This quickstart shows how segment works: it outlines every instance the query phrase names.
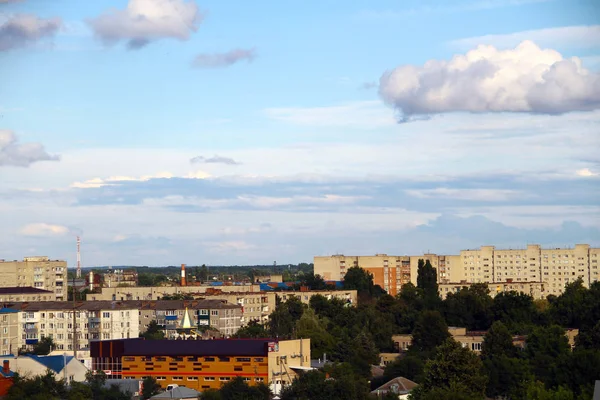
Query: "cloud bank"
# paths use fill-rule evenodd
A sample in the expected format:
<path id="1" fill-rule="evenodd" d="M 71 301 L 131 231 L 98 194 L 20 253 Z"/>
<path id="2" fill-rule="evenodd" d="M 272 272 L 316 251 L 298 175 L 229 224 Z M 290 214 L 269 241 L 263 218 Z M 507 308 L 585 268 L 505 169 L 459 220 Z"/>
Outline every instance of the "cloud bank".
<path id="1" fill-rule="evenodd" d="M 9 18 L 0 24 L 0 51 L 6 51 L 24 47 L 46 38 L 54 36 L 62 26 L 62 22 L 60 18 L 43 19 L 31 14 L 18 14 Z"/>
<path id="2" fill-rule="evenodd" d="M 57 236 L 68 234 L 70 230 L 67 226 L 49 224 L 45 223 L 31 223 L 33 224 L 28 224 L 21 228 L 19 232 L 21 235 L 28 236 L 38 237 Z"/>
<path id="3" fill-rule="evenodd" d="M 193 157 L 190 161 L 192 164 L 197 163 L 206 163 L 210 164 L 210 163 L 230 165 L 238 165 L 242 164 L 232 158 L 216 155 L 212 156 L 214 157 L 209 157 L 199 156 Z"/>
<path id="4" fill-rule="evenodd" d="M 450 61 L 430 60 L 422 66 L 403 65 L 384 73 L 380 80 L 379 94 L 385 102 L 398 110 L 402 120 L 409 120 L 416 116 L 455 112 L 522 112 L 552 114 L 559 114 L 575 111 L 587 111 L 600 108 L 600 75 L 582 68 L 580 59 L 574 57 L 566 60 L 560 53 L 551 49 L 542 49 L 530 41 L 524 41 L 512 50 L 499 50 L 492 46 L 481 45 L 463 55 L 456 55 Z"/>
<path id="5" fill-rule="evenodd" d="M 28 167 L 32 164 L 39 161 L 57 161 L 61 158 L 57 155 L 52 155 L 46 152 L 42 144 L 36 143 L 28 143 L 22 144 L 18 143 L 18 139 L 12 131 L 6 130 L 0 130 L 0 166 L 7 166 Z"/>
<path id="6" fill-rule="evenodd" d="M 197 6 L 194 1 L 174 0 L 130 0 L 125 10 L 112 10 L 88 21 L 96 36 L 107 44 L 113 44 L 125 40 L 129 49 L 138 49 L 153 41 L 165 38 L 169 38 L 181 40 L 187 40 L 192 32 L 196 31 L 202 18 Z"/>
<path id="7" fill-rule="evenodd" d="M 221 68 L 230 66 L 241 61 L 252 62 L 256 56 L 256 52 L 255 49 L 235 49 L 224 53 L 200 54 L 195 57 L 192 65 L 197 68 Z"/>

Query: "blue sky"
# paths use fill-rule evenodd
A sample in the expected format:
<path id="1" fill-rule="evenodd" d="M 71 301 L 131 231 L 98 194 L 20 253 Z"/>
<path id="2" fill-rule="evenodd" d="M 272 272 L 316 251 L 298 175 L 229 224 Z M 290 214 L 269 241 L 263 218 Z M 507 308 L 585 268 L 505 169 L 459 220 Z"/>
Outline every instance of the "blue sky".
<path id="1" fill-rule="evenodd" d="M 431 252 L 450 253 L 479 245 L 522 246 L 530 242 L 559 247 L 584 242 L 600 246 L 600 8 L 595 0 L 549 0 L 413 1 L 273 3 L 167 0 L 66 1 L 0 0 L 0 213 L 0 258 L 17 259 L 29 255 L 46 255 L 74 262 L 75 235 L 82 236 L 84 265 L 238 264 L 310 261 L 314 255 Z"/>

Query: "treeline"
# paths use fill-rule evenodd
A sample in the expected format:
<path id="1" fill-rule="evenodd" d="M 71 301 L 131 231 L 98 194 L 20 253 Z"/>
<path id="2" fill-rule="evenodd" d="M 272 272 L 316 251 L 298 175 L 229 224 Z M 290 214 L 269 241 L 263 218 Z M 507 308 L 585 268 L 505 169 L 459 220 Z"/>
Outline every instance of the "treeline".
<path id="1" fill-rule="evenodd" d="M 550 296 L 545 300 L 536 300 L 525 294 L 505 291 L 492 298 L 486 284 L 475 284 L 450 294 L 443 300 L 439 298 L 435 270 L 429 263 L 420 262 L 417 286 L 407 283 L 395 297 L 386 294 L 377 286 L 373 285 L 372 277 L 359 267 L 349 268 L 343 285 L 358 290 L 360 301 L 356 307 L 350 307 L 343 301 L 314 296 L 307 307 L 294 298 L 278 303 L 267 325 L 251 324 L 238 332 L 238 337 L 311 338 L 312 359 L 326 357 L 335 363 L 325 371 L 309 372 L 284 391 L 281 399 L 297 399 L 312 398 L 309 393 L 319 393 L 319 399 L 367 399 L 369 391 L 397 376 L 404 376 L 420 384 L 412 399 L 482 399 L 486 397 L 514 399 L 591 399 L 594 381 L 600 377 L 600 283 L 596 282 L 588 289 L 579 281 L 569 284 L 561 296 Z M 412 333 L 412 345 L 402 357 L 386 367 L 383 378 L 371 378 L 371 365 L 378 363 L 379 352 L 395 352 L 392 334 Z M 450 339 L 447 326 L 461 326 L 469 330 L 486 331 L 481 357 Z M 565 332 L 566 327 L 579 329 L 575 350 L 571 351 Z M 524 335 L 526 340 L 525 350 L 513 346 L 513 335 Z M 334 378 L 325 380 L 324 374 Z"/>

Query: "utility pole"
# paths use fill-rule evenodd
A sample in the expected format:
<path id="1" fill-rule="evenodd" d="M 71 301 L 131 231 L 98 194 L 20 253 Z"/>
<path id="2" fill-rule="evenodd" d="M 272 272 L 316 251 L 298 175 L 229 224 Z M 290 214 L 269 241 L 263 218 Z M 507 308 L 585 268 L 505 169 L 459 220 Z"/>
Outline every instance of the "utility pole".
<path id="1" fill-rule="evenodd" d="M 77 359 L 77 347 L 78 343 L 77 336 L 77 329 L 76 308 L 76 296 L 75 277 L 73 277 L 73 284 L 72 288 L 73 292 L 73 336 L 72 340 L 73 352 L 74 358 Z"/>

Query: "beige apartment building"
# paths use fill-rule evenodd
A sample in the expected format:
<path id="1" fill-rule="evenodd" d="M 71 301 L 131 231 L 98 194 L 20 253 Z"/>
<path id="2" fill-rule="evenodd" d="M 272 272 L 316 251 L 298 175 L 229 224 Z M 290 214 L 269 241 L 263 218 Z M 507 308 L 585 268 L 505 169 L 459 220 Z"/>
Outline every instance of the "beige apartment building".
<path id="1" fill-rule="evenodd" d="M 490 295 L 493 299 L 497 294 L 504 292 L 515 291 L 530 295 L 535 299 L 544 299 L 548 294 L 547 288 L 548 284 L 541 282 L 523 282 L 525 281 L 517 282 L 507 281 L 505 282 L 499 282 L 487 283 Z M 464 281 L 460 283 L 444 283 L 438 284 L 439 293 L 442 299 L 444 299 L 451 293 L 457 293 L 460 289 L 471 286 L 471 284 Z"/>
<path id="2" fill-rule="evenodd" d="M 51 260 L 45 256 L 38 256 L 34 257 L 25 257 L 23 261 L 10 261 L 0 260 L 0 287 L 33 287 L 39 289 L 47 290 L 55 293 L 57 301 L 66 300 L 68 291 L 67 268 L 66 261 L 56 260 Z"/>
<path id="3" fill-rule="evenodd" d="M 500 291 L 509 286 L 517 288 L 523 285 L 523 291 L 528 291 L 538 298 L 545 297 L 550 294 L 561 294 L 566 284 L 581 278 L 586 287 L 599 279 L 598 261 L 600 253 L 600 248 L 593 248 L 586 244 L 578 244 L 573 248 L 542 249 L 540 245 L 533 244 L 521 249 L 497 249 L 493 246 L 483 246 L 478 249 L 461 251 L 459 255 L 447 255 L 425 254 L 421 256 L 394 256 L 383 254 L 372 256 L 350 256 L 338 255 L 322 257 L 314 257 L 314 271 L 325 279 L 342 280 L 348 268 L 358 266 L 373 274 L 374 282 L 393 295 L 397 294 L 403 284 L 410 282 L 416 285 L 418 259 L 429 260 L 437 271 L 439 283 L 444 289 L 474 283 L 500 284 L 501 290 L 495 288 L 491 291 Z"/>
<path id="4" fill-rule="evenodd" d="M 87 300 L 111 300 L 115 301 L 134 300 L 159 300 L 164 297 L 180 294 L 185 294 L 200 295 L 217 291 L 221 293 L 252 293 L 261 292 L 259 284 L 249 284 L 245 285 L 225 285 L 216 287 L 207 285 L 177 286 L 163 286 L 141 287 L 103 287 L 99 293 L 87 294 Z"/>
<path id="5" fill-rule="evenodd" d="M 18 339 L 21 330 L 18 319 L 19 317 L 18 310 L 10 308 L 0 308 L 0 355 L 13 354 L 12 350 L 16 350 L 18 347 Z"/>
<path id="6" fill-rule="evenodd" d="M 429 260 L 432 265 L 436 269 L 438 276 L 438 282 L 452 282 L 458 274 L 460 257 L 456 256 L 450 256 L 430 254 L 425 254 L 421 256 L 396 256 L 384 254 L 377 254 L 373 256 L 351 256 L 337 255 L 321 257 L 314 257 L 314 273 L 320 275 L 326 280 L 342 281 L 348 268 L 359 266 L 373 275 L 374 283 L 380 286 L 391 295 L 396 295 L 404 284 L 411 282 L 416 285 L 419 259 Z"/>

